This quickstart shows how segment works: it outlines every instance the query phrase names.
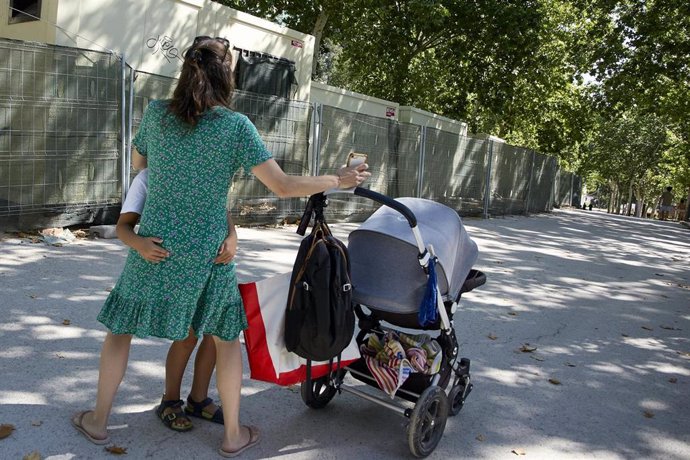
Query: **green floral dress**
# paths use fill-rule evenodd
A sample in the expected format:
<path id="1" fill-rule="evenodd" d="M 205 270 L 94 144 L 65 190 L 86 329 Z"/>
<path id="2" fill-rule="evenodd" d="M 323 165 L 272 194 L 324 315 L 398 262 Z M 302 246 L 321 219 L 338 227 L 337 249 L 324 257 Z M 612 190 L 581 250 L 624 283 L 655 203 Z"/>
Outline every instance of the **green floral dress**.
<path id="1" fill-rule="evenodd" d="M 234 340 L 247 325 L 241 297 L 237 285 L 235 264 L 220 265 L 212 263 L 228 231 L 226 208 L 227 192 L 234 174 L 241 166 L 246 171 L 271 158 L 255 127 L 244 115 L 219 107 L 207 111 L 196 126 L 192 129 L 167 110 L 167 101 L 153 101 L 147 109 L 133 144 L 141 154 L 147 157 L 149 171 L 148 192 L 140 223 L 139 235 L 162 238 L 161 245 L 170 252 L 170 257 L 158 264 L 149 263 L 134 250 L 130 250 L 123 272 L 97 318 L 115 334 L 132 334 L 142 337 L 153 336 L 178 340 L 187 338 L 190 325 L 197 335 L 212 334 L 224 340 Z"/>

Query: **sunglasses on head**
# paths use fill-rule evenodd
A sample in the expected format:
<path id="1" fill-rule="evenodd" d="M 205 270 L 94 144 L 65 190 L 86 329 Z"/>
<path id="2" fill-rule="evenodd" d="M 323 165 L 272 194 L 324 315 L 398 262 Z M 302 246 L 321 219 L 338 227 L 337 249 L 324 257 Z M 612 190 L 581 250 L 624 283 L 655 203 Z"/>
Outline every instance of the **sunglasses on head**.
<path id="1" fill-rule="evenodd" d="M 225 51 L 223 56 L 222 61 L 224 61 L 228 51 L 230 43 L 228 39 L 221 37 L 200 36 L 194 37 L 193 47 L 199 43 L 208 40 L 213 40 L 217 41 L 221 43 L 225 46 Z"/>

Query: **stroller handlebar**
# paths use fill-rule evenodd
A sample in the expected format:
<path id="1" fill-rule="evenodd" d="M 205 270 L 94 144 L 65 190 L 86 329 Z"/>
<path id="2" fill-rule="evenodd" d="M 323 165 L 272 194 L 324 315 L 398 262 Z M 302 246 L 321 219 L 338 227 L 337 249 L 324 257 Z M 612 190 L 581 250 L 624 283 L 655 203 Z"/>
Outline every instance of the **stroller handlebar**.
<path id="1" fill-rule="evenodd" d="M 323 218 L 323 210 L 327 195 L 338 193 L 350 193 L 362 197 L 370 199 L 393 209 L 397 211 L 404 216 L 412 229 L 415 229 L 417 225 L 417 220 L 415 215 L 408 207 L 396 200 L 380 193 L 367 189 L 358 187 L 347 189 L 334 189 L 312 195 L 309 199 L 297 230 L 296 232 L 301 235 L 305 234 L 313 213 L 319 218 Z M 418 244 L 421 253 L 423 249 L 423 245 Z M 420 238 L 415 235 L 418 242 Z"/>
<path id="2" fill-rule="evenodd" d="M 396 200 L 387 196 L 371 190 L 359 187 L 354 188 L 354 195 L 370 199 L 393 209 L 397 211 L 405 217 L 411 228 L 417 227 L 417 222 L 416 217 L 412 211 L 408 207 Z"/>

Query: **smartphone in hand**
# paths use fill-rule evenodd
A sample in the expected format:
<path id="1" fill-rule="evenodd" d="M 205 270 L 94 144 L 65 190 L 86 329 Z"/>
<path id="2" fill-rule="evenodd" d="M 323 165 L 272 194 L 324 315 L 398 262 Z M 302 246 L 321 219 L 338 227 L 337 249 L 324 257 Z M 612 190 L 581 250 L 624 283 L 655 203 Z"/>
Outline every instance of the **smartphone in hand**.
<path id="1" fill-rule="evenodd" d="M 366 163 L 368 155 L 364 153 L 351 152 L 348 156 L 346 165 L 349 167 L 355 167 L 360 165 Z"/>

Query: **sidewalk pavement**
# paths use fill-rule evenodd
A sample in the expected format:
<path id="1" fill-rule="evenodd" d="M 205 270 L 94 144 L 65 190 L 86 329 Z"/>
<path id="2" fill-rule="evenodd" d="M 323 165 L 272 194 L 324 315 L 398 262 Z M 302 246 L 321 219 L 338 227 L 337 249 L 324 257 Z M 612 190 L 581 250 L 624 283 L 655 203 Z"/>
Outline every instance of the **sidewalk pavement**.
<path id="1" fill-rule="evenodd" d="M 488 275 L 488 284 L 464 296 L 455 321 L 462 355 L 471 358 L 474 389 L 460 415 L 449 419 L 442 440 L 430 458 L 459 459 L 626 459 L 631 458 L 690 459 L 690 230 L 675 223 L 650 221 L 574 209 L 545 215 L 464 221 L 481 252 L 476 267 Z M 113 455 L 89 443 L 70 426 L 69 415 L 94 402 L 100 346 L 106 330 L 94 319 L 125 262 L 126 250 L 117 240 L 81 240 L 60 248 L 6 236 L 0 243 L 0 283 L 2 319 L 0 329 L 0 424 L 14 424 L 12 435 L 0 441 L 0 459 L 17 459 L 36 451 L 45 459 L 109 458 Z M 262 444 L 244 453 L 242 458 L 319 459 L 409 459 L 404 417 L 349 394 L 337 395 L 324 410 L 311 410 L 302 403 L 298 387 L 284 388 L 249 380 L 246 363 L 241 418 L 262 428 Z M 113 444 L 127 449 L 126 459 L 216 459 L 223 427 L 194 419 L 195 429 L 188 433 L 174 433 L 164 427 L 152 412 L 163 390 L 164 362 L 169 342 L 157 339 L 134 339 L 127 374 L 116 399 L 110 431 Z M 290 271 L 300 237 L 291 228 L 239 228 L 238 274 L 242 282 Z M 344 239 L 356 224 L 333 225 L 336 235 Z M 183 384 L 183 395 L 190 388 L 190 369 Z"/>

